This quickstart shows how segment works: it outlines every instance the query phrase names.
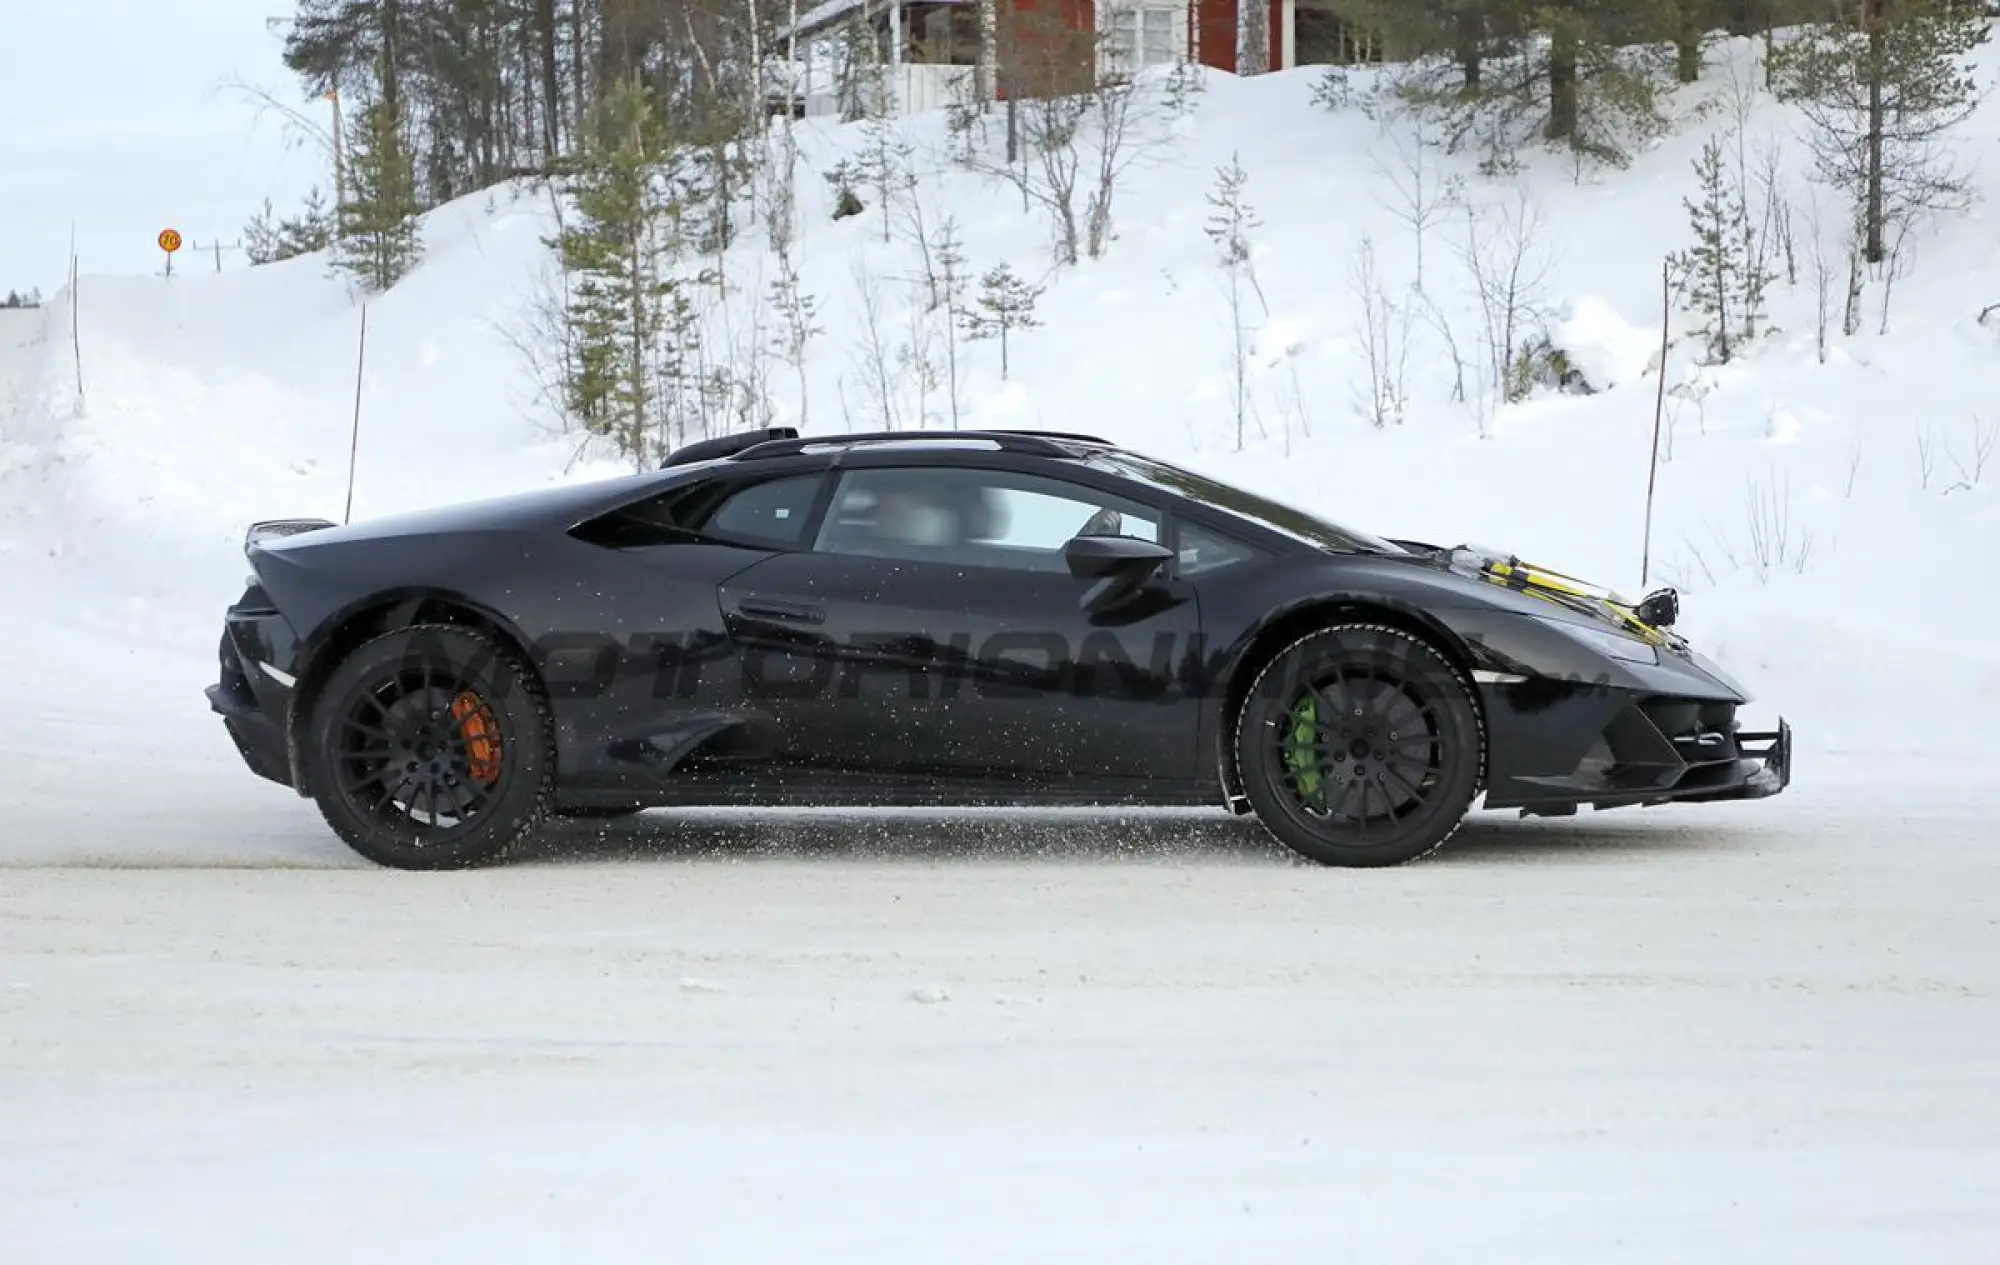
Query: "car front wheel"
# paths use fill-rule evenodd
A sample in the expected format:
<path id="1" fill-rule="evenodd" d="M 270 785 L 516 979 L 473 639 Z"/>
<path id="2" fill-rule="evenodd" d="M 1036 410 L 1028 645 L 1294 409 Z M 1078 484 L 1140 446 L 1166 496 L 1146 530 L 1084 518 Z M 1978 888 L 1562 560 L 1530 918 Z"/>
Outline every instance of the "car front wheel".
<path id="1" fill-rule="evenodd" d="M 312 706 L 305 756 L 311 791 L 330 827 L 359 854 L 382 865 L 405 869 L 459 868 L 491 861 L 537 828 L 551 810 L 554 771 L 552 723 L 548 704 L 532 674 L 511 649 L 479 631 L 448 625 L 425 625 L 390 632 L 361 645 L 333 669 Z"/>
<path id="2" fill-rule="evenodd" d="M 1470 687 L 1462 673 L 1431 645 L 1397 627 L 1350 623 L 1320 630 L 1292 644 L 1271 660 L 1252 684 L 1238 717 L 1235 748 L 1243 789 L 1260 820 L 1281 842 L 1308 859 L 1325 865 L 1355 867 L 1396 865 L 1427 855 L 1457 830 L 1482 782 L 1484 733 Z"/>

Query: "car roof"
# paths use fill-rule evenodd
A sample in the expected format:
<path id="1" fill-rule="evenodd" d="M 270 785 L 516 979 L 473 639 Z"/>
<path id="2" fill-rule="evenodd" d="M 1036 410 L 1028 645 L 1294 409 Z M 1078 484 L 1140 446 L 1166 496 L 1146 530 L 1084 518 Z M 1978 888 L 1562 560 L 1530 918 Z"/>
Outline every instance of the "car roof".
<path id="1" fill-rule="evenodd" d="M 805 437 L 789 427 L 775 427 L 697 441 L 674 451 L 662 464 L 662 469 L 722 462 L 749 462 L 784 457 L 865 450 L 874 451 L 909 449 L 940 452 L 963 448 L 1054 458 L 1078 458 L 1091 449 L 1111 449 L 1116 447 L 1101 437 L 1071 432 L 1008 429 L 879 431 Z"/>

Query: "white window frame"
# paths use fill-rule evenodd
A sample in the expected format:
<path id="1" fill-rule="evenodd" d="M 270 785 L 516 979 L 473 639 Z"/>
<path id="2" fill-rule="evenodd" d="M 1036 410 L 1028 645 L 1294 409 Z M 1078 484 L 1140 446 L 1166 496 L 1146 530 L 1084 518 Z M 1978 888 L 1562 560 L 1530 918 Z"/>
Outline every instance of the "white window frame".
<path id="1" fill-rule="evenodd" d="M 1184 56 L 1185 30 L 1185 6 L 1154 0 L 1138 0 L 1138 2 L 1100 4 L 1100 74 L 1112 76 L 1129 76 L 1153 67 L 1172 65 Z M 1150 61 L 1147 57 L 1148 36 L 1161 53 Z M 1130 31 L 1130 52 L 1119 44 L 1124 31 Z"/>

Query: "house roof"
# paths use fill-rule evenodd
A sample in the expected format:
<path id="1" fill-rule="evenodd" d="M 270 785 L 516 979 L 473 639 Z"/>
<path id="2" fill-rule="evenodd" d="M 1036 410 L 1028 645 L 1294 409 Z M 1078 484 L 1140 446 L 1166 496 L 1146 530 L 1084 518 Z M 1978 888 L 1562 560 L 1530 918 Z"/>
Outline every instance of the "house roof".
<path id="1" fill-rule="evenodd" d="M 793 35 L 806 39 L 841 25 L 865 9 L 885 14 L 895 0 L 825 0 L 801 12 L 794 27 L 780 26 L 775 37 L 781 40 Z M 979 0 L 902 0 L 903 7 L 976 4 Z"/>
<path id="2" fill-rule="evenodd" d="M 799 36 L 809 36 L 839 24 L 863 8 L 867 0 L 821 0 L 823 1 L 801 12 L 794 27 L 780 27 L 776 35 L 781 39 L 795 33 Z"/>

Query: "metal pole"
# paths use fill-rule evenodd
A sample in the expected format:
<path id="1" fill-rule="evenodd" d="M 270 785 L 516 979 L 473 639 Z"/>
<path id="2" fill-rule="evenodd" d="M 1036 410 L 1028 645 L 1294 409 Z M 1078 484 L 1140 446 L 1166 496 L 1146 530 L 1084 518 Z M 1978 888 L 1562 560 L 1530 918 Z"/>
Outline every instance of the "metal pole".
<path id="1" fill-rule="evenodd" d="M 1671 261 L 1662 261 L 1662 329 L 1661 352 L 1645 509 L 1645 519 L 1642 556 L 1641 589 L 1645 589 L 1649 580 L 1653 511 L 1665 390 L 1668 365 L 1669 336 L 1671 313 Z"/>
<path id="2" fill-rule="evenodd" d="M 77 412 L 79 416 L 83 413 L 84 391 L 80 351 L 79 316 L 80 303 L 79 272 L 78 260 L 74 246 L 74 228 L 73 224 L 70 269 L 70 300 L 72 311 L 72 334 L 77 400 Z"/>
<path id="3" fill-rule="evenodd" d="M 343 524 L 350 522 L 355 482 L 358 448 L 358 437 L 361 408 L 363 369 L 365 358 L 366 320 L 367 307 L 364 302 L 361 311 L 360 332 L 357 353 L 357 365 L 354 407 L 350 446 L 350 463 L 343 519 Z"/>

